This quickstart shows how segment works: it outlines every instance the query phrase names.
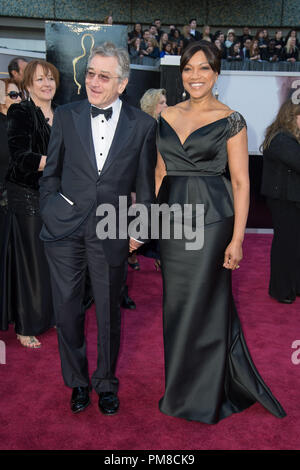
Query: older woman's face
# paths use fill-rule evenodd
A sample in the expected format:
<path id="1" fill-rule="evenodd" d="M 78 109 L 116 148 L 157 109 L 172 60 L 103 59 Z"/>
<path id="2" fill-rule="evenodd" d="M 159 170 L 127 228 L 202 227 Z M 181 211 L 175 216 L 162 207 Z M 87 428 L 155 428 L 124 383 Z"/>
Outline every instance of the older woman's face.
<path id="1" fill-rule="evenodd" d="M 217 79 L 218 75 L 211 67 L 203 51 L 198 51 L 193 55 L 185 66 L 182 72 L 182 79 L 184 88 L 190 95 L 194 100 L 200 99 L 207 95 L 211 93 Z"/>
<path id="2" fill-rule="evenodd" d="M 21 98 L 19 94 L 19 90 L 16 84 L 10 83 L 12 84 L 8 84 L 7 91 L 6 90 L 5 108 L 6 112 L 13 103 L 19 103 L 21 100 Z"/>
<path id="3" fill-rule="evenodd" d="M 156 106 L 155 113 L 156 117 L 158 117 L 163 110 L 164 109 L 167 107 L 166 97 L 165 95 L 161 95 L 159 101 Z"/>
<path id="4" fill-rule="evenodd" d="M 32 83 L 28 88 L 30 95 L 34 101 L 41 102 L 48 102 L 52 100 L 55 94 L 56 90 L 56 83 L 51 71 L 49 69 L 46 73 L 42 66 L 38 64 L 34 73 Z"/>

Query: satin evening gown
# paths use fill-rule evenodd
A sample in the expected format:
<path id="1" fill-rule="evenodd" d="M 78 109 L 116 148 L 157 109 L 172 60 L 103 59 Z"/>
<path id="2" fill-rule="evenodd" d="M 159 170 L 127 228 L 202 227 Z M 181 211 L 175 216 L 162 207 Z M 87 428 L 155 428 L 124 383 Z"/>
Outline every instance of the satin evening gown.
<path id="1" fill-rule="evenodd" d="M 239 132 L 246 124 L 243 118 L 237 111 L 228 117 L 217 120 L 192 132 L 182 145 L 174 129 L 161 116 L 158 128 L 158 147 L 166 166 L 167 174 L 163 180 L 158 197 L 158 203 L 176 204 L 204 204 L 204 242 L 202 250 L 185 250 L 186 239 L 161 239 L 160 243 L 163 284 L 163 316 L 165 363 L 165 392 L 159 404 L 160 411 L 168 415 L 213 424 L 230 415 L 241 411 L 258 401 L 275 416 L 284 417 L 286 413 L 261 378 L 250 356 L 243 334 L 232 295 L 231 271 L 223 268 L 225 250 L 232 238 L 234 217 L 231 184 L 224 174 L 227 163 L 227 140 Z M 173 217 L 171 213 L 171 234 Z"/>

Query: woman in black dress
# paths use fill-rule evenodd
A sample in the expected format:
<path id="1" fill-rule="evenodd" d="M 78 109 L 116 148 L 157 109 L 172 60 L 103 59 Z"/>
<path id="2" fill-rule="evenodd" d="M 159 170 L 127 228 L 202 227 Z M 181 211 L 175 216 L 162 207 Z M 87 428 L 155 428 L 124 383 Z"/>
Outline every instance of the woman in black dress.
<path id="1" fill-rule="evenodd" d="M 0 315 L 0 329 L 5 330 L 8 328 L 8 323 L 12 317 L 12 312 L 7 308 L 7 295 L 9 295 L 8 285 L 6 281 L 5 274 L 11 260 L 10 251 L 9 238 L 6 229 L 6 227 L 9 221 L 7 193 L 5 178 L 7 172 L 9 161 L 9 153 L 7 131 L 7 112 L 9 108 L 13 103 L 17 103 L 21 101 L 21 94 L 16 84 L 10 79 L 0 79 L 0 140 L 1 144 L 0 149 L 0 286 L 2 287 L 0 297 L 0 313 L 3 309 L 6 312 L 4 316 Z"/>
<path id="2" fill-rule="evenodd" d="M 183 54 L 180 66 L 184 88 L 190 95 L 190 99 L 163 111 L 158 125 L 158 159 L 156 173 L 156 191 L 159 203 L 176 204 L 183 209 L 185 203 L 193 206 L 193 229 L 197 228 L 199 234 L 204 233 L 204 244 L 202 249 L 188 246 L 189 237 L 172 237 L 174 221 L 178 224 L 178 212 L 171 213 L 171 238 L 160 240 L 163 291 L 165 371 L 165 393 L 160 402 L 160 410 L 169 415 L 212 424 L 232 414 L 243 410 L 258 401 L 277 417 L 285 417 L 285 412 L 264 383 L 250 357 L 233 300 L 231 284 L 231 271 L 239 267 L 242 256 L 242 245 L 249 207 L 248 155 L 246 125 L 242 116 L 214 98 L 212 91 L 220 71 L 220 59 L 217 47 L 206 41 L 190 44 Z M 201 217 L 197 217 L 196 204 L 204 204 L 204 224 Z M 223 174 L 228 161 L 232 186 Z M 187 227 L 183 223 L 184 233 Z"/>
<path id="3" fill-rule="evenodd" d="M 0 140 L 1 144 L 0 151 L 0 214 L 6 213 L 7 201 L 5 185 L 5 178 L 8 167 L 9 161 L 9 152 L 7 134 L 7 112 L 9 108 L 13 103 L 17 103 L 21 101 L 21 94 L 16 84 L 10 79 L 0 79 Z M 2 241 L 2 235 L 0 238 Z"/>
<path id="4" fill-rule="evenodd" d="M 7 177 L 8 206 L 11 213 L 11 222 L 7 228 L 10 237 L 13 257 L 10 270 L 6 274 L 6 281 L 10 286 L 11 295 L 8 301 L 14 314 L 14 320 L 17 337 L 23 346 L 31 348 L 38 348 L 41 344 L 36 337 L 55 325 L 48 265 L 44 252 L 43 244 L 38 237 L 42 226 L 39 210 L 39 179 L 42 175 L 47 157 L 47 150 L 53 117 L 53 108 L 52 101 L 59 82 L 59 74 L 57 69 L 50 63 L 40 60 L 34 60 L 27 65 L 24 74 L 24 86 L 29 100 L 11 106 L 8 112 L 8 140 L 11 157 Z"/>
<path id="5" fill-rule="evenodd" d="M 274 231 L 271 252 L 271 268 L 269 288 L 269 294 L 279 302 L 290 304 L 295 301 L 297 295 L 300 295 L 300 104 L 293 104 L 290 98 L 281 107 L 274 121 L 266 130 L 266 136 L 262 147 L 263 151 L 263 167 L 262 192 L 267 198 L 267 202 L 271 212 Z"/>

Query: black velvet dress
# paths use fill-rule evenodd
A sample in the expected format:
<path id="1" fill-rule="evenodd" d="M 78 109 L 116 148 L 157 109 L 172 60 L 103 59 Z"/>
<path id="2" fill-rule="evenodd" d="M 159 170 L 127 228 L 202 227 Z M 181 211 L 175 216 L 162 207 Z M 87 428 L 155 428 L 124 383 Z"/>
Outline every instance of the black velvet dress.
<path id="1" fill-rule="evenodd" d="M 176 132 L 162 117 L 159 121 L 158 136 L 158 148 L 164 160 L 167 171 L 158 196 L 159 203 L 176 204 L 204 204 L 204 243 L 201 249 L 186 249 L 187 238 L 160 239 L 160 244 L 163 285 L 163 314 L 165 361 L 165 393 L 159 404 L 160 410 L 165 414 L 212 424 L 234 413 L 240 412 L 257 401 L 277 417 L 285 417 L 285 412 L 261 378 L 252 361 L 244 338 L 232 295 L 231 271 L 223 268 L 224 253 L 232 237 L 234 216 L 231 186 L 228 180 L 223 176 L 227 162 L 227 139 L 239 132 L 246 125 L 243 117 L 235 111 L 231 116 L 216 121 L 193 132 L 182 145 Z M 170 223 L 175 220 L 175 211 Z"/>
<path id="2" fill-rule="evenodd" d="M 9 153 L 7 133 L 7 118 L 5 114 L 0 113 L 0 140 L 1 144 L 0 149 L 0 262 L 5 258 L 9 259 L 8 258 L 6 238 L 6 228 L 8 221 L 8 206 L 7 193 L 5 181 L 9 160 Z M 0 291 L 0 312 L 1 310 L 1 304 L 6 302 L 5 295 L 6 294 Z M 2 286 L 2 277 L 4 274 L 4 270 L 1 264 L 0 265 L 0 286 Z M 7 314 L 4 321 L 4 327 L 7 323 Z M 2 317 L 0 317 L 0 330 L 2 326 Z"/>
<path id="3" fill-rule="evenodd" d="M 5 230 L 0 265 L 1 298 L 0 307 L 0 329 L 6 330 L 10 322 L 14 322 L 16 333 L 23 335 L 38 335 L 44 332 L 55 324 L 48 264 L 44 252 L 44 248 L 39 236 L 42 226 L 39 209 L 39 178 L 43 175 L 38 170 L 42 154 L 47 156 L 47 150 L 51 129 L 46 121 L 42 112 L 32 101 L 25 101 L 18 104 L 12 104 L 8 111 L 7 118 L 8 126 L 7 130 L 10 159 L 6 180 L 8 203 L 8 214 Z"/>

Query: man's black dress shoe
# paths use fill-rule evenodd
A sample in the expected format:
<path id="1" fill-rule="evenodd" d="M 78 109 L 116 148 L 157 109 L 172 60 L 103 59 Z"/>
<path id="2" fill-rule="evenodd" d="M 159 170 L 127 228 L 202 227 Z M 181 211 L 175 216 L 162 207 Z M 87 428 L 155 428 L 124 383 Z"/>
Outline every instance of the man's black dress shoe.
<path id="1" fill-rule="evenodd" d="M 121 307 L 127 309 L 132 309 L 130 310 L 136 309 L 136 305 L 134 301 L 127 295 L 124 295 L 121 303 Z"/>
<path id="2" fill-rule="evenodd" d="M 116 413 L 118 411 L 119 407 L 119 400 L 116 393 L 114 392 L 100 392 L 99 395 L 99 408 L 102 413 L 108 415 L 112 415 Z"/>
<path id="3" fill-rule="evenodd" d="M 90 403 L 89 392 L 89 387 L 74 387 L 73 390 L 71 400 L 71 410 L 73 413 L 77 413 L 84 410 Z"/>

